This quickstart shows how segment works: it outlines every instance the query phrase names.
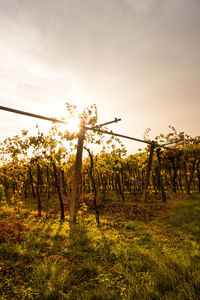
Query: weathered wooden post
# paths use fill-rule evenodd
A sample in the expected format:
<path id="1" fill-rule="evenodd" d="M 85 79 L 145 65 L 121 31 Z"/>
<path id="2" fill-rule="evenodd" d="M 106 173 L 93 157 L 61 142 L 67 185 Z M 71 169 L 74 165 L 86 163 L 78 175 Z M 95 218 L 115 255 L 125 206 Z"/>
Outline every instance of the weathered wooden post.
<path id="1" fill-rule="evenodd" d="M 84 147 L 84 149 L 88 152 L 90 159 L 90 177 L 92 184 L 92 189 L 94 193 L 94 208 L 96 212 L 96 220 L 97 226 L 100 226 L 99 215 L 99 210 L 98 212 L 96 197 L 97 199 L 97 190 L 95 181 L 93 172 L 94 164 L 93 155 L 90 150 L 89 148 Z"/>
<path id="2" fill-rule="evenodd" d="M 76 218 L 77 207 L 79 200 L 79 185 L 81 176 L 82 159 L 83 147 L 85 135 L 85 130 L 86 132 L 85 126 L 85 122 L 83 121 L 81 121 L 80 125 L 80 129 L 78 135 L 78 141 L 76 157 L 74 174 L 73 187 L 71 202 L 70 206 L 69 217 L 69 222 L 71 226 L 74 222 L 75 224 Z"/>
<path id="3" fill-rule="evenodd" d="M 161 160 L 160 156 L 161 152 L 160 148 L 157 148 L 156 151 L 158 162 L 158 172 L 160 184 L 162 198 L 162 202 L 166 202 L 166 196 L 163 183 L 161 171 Z"/>
<path id="4" fill-rule="evenodd" d="M 149 184 L 150 175 L 152 164 L 153 156 L 155 145 L 155 143 L 152 143 L 150 149 L 149 159 L 148 162 L 147 171 L 146 175 L 144 188 L 142 197 L 142 201 L 146 201 L 146 197 Z"/>

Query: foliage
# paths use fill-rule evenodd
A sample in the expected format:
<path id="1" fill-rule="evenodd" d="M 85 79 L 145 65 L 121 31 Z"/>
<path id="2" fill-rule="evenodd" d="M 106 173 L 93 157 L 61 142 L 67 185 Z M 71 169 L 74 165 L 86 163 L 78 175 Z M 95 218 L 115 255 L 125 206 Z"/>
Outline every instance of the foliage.
<path id="1" fill-rule="evenodd" d="M 1 183 L 0 188 L 0 202 L 1 204 L 5 202 L 5 193 L 3 185 Z"/>

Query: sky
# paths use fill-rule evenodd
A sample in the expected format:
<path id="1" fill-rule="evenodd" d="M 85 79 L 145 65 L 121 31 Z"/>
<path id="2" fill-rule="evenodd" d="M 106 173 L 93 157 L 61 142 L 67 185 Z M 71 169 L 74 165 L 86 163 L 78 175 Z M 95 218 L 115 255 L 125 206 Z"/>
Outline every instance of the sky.
<path id="1" fill-rule="evenodd" d="M 199 57 L 200 49 L 200 0 L 58 0 L 0 0 L 0 35 L 1 39 L 0 56 L 0 105 L 58 118 L 65 117 L 65 102 L 77 105 L 81 109 L 95 103 L 98 107 L 100 123 L 112 120 L 114 117 L 121 118 L 121 122 L 108 127 L 115 132 L 142 139 L 146 129 L 151 128 L 151 139 L 161 133 L 169 132 L 168 125 L 172 125 L 179 131 L 183 131 L 193 136 L 200 135 L 200 124 L 199 120 L 200 104 L 200 61 Z M 0 111 L 0 142 L 6 137 L 19 134 L 22 129 L 27 129 L 34 133 L 36 123 L 44 131 L 51 125 L 46 122 Z M 144 145 L 131 141 L 123 140 L 130 154 L 135 152 Z"/>

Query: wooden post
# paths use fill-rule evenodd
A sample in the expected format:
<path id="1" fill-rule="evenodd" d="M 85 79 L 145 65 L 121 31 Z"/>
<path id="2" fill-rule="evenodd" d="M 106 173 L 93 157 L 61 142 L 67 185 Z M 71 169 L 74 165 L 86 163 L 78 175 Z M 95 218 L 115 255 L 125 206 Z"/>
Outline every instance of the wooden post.
<path id="1" fill-rule="evenodd" d="M 73 187 L 71 202 L 70 206 L 69 217 L 69 222 L 71 226 L 76 220 L 76 216 L 77 206 L 79 198 L 79 184 L 80 184 L 82 160 L 83 146 L 85 135 L 85 130 L 84 126 L 85 124 L 82 120 L 80 124 L 80 129 L 78 135 L 78 141 L 76 157 L 74 174 Z"/>
<path id="2" fill-rule="evenodd" d="M 60 203 L 61 215 L 61 222 L 65 221 L 64 220 L 64 204 L 63 202 L 61 190 L 59 182 L 59 175 L 57 171 L 57 167 L 56 166 L 55 161 L 52 160 L 53 167 L 55 180 L 55 183 L 58 195 Z"/>
<path id="3" fill-rule="evenodd" d="M 97 206 L 96 197 L 97 199 L 97 190 L 95 181 L 93 172 L 94 166 L 93 154 L 91 153 L 89 148 L 84 147 L 84 149 L 88 152 L 90 159 L 90 177 L 92 184 L 92 189 L 94 193 L 94 208 L 96 212 L 96 218 L 97 226 L 100 226 L 99 216 L 99 212 Z"/>
<path id="4" fill-rule="evenodd" d="M 161 162 L 160 153 L 161 153 L 159 148 L 157 148 L 156 151 L 158 162 L 158 171 L 160 183 L 161 192 L 162 198 L 162 202 L 166 202 L 166 196 L 163 183 L 161 172 Z"/>
<path id="5" fill-rule="evenodd" d="M 154 150 L 155 146 L 154 142 L 153 144 L 152 142 L 150 149 L 149 159 L 148 162 L 147 171 L 146 175 L 144 188 L 142 197 L 142 201 L 146 201 L 146 196 L 149 184 L 150 174 L 152 165 L 153 155 Z"/>

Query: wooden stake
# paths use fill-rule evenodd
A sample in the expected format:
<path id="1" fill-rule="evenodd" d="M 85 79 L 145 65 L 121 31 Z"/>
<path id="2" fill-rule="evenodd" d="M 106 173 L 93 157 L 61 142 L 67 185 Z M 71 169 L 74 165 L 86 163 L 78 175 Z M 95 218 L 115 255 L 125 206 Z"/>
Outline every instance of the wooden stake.
<path id="1" fill-rule="evenodd" d="M 160 183 L 161 192 L 162 196 L 162 202 L 166 202 L 166 196 L 163 183 L 161 172 L 161 163 L 160 152 L 161 154 L 159 147 L 157 150 L 156 148 L 156 152 L 158 161 L 158 171 Z"/>
<path id="2" fill-rule="evenodd" d="M 85 130 L 84 124 L 83 120 L 80 124 L 80 129 L 78 135 L 78 141 L 76 157 L 74 175 L 73 188 L 71 202 L 70 207 L 69 218 L 69 222 L 71 226 L 76 220 L 77 205 L 79 201 L 79 187 L 81 175 L 82 159 L 83 147 L 85 135 Z"/>
<path id="3" fill-rule="evenodd" d="M 95 181 L 93 172 L 94 170 L 94 165 L 93 154 L 91 152 L 89 148 L 84 147 L 84 149 L 88 152 L 90 159 L 90 178 L 92 183 L 92 187 L 94 194 L 94 207 L 96 214 L 96 220 L 97 226 L 100 226 L 99 215 L 99 210 L 98 212 L 96 197 L 97 199 L 97 190 Z"/>
<path id="4" fill-rule="evenodd" d="M 142 201 L 146 201 L 146 196 L 149 184 L 150 174 L 152 165 L 153 155 L 154 150 L 155 146 L 152 142 L 150 149 L 150 151 L 148 163 L 146 176 L 144 188 L 142 197 Z"/>

